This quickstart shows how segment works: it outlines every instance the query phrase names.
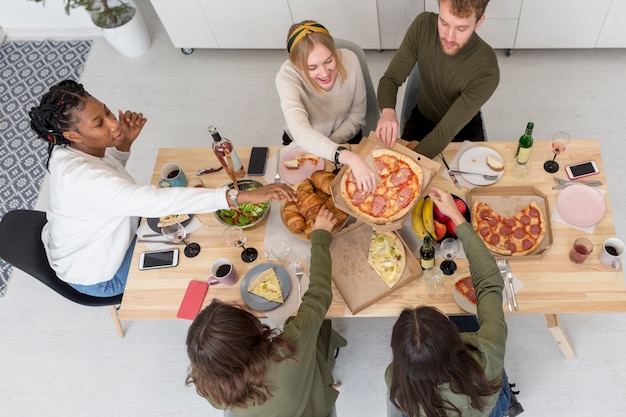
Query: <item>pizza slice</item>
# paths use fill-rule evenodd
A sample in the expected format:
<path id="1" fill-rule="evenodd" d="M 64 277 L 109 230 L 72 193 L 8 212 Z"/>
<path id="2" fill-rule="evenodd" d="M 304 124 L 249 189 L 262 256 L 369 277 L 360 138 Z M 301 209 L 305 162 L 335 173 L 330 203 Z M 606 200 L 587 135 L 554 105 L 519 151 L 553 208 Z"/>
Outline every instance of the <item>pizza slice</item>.
<path id="1" fill-rule="evenodd" d="M 456 290 L 465 298 L 474 305 L 476 305 L 476 294 L 471 280 L 471 276 L 469 272 L 461 275 L 459 279 L 454 284 Z"/>
<path id="2" fill-rule="evenodd" d="M 373 269 L 377 272 L 382 279 L 389 287 L 393 287 L 400 279 L 404 271 L 406 264 L 406 256 L 404 246 L 394 233 L 372 230 L 370 245 L 368 252 L 368 262 Z"/>
<path id="3" fill-rule="evenodd" d="M 189 219 L 191 217 L 187 214 L 173 214 L 162 217 L 159 218 L 159 222 L 157 223 L 157 227 L 160 227 L 171 226 L 178 223 L 181 223 Z"/>
<path id="4" fill-rule="evenodd" d="M 248 288 L 248 292 L 254 294 L 272 302 L 283 303 L 284 301 L 281 285 L 277 275 L 273 267 L 270 267 L 253 279 Z"/>

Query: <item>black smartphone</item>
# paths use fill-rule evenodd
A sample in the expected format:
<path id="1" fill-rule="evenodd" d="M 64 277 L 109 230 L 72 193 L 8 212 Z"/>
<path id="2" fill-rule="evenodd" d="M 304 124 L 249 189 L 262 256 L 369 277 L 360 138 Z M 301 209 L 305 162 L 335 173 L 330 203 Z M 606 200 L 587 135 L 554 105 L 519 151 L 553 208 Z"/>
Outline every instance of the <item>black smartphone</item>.
<path id="1" fill-rule="evenodd" d="M 178 258 L 179 252 L 177 248 L 172 250 L 164 250 L 156 251 L 144 252 L 140 254 L 139 267 L 140 270 L 154 269 L 161 268 L 172 267 L 177 266 L 178 262 Z"/>
<path id="2" fill-rule="evenodd" d="M 252 147 L 251 151 L 249 164 L 248 171 L 248 176 L 261 176 L 265 174 L 266 165 L 268 154 L 268 147 Z"/>

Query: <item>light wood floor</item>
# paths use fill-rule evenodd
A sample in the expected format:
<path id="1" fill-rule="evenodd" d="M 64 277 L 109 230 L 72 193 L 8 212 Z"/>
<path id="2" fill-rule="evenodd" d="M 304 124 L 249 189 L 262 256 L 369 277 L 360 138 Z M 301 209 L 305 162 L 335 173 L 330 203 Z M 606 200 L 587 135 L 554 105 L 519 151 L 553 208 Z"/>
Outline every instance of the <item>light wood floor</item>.
<path id="1" fill-rule="evenodd" d="M 107 308 L 88 308 L 71 304 L 20 272 L 16 272 L 0 305 L 0 414 L 13 417 L 48 416 L 221 416 L 184 384 L 187 362 L 184 345 L 188 321 L 125 322 L 126 338 L 117 339 Z M 90 92 L 112 108 L 143 110 L 149 119 L 128 166 L 139 182 L 148 182 L 158 147 L 210 146 L 206 127 L 215 123 L 223 134 L 238 144 L 280 144 L 282 120 L 273 78 L 285 56 L 284 51 L 199 50 L 186 57 L 173 47 L 148 2 L 141 2 L 154 39 L 150 52 L 139 59 L 126 59 L 115 52 L 102 39 L 96 39 L 81 80 Z M 483 109 L 490 140 L 517 140 L 529 120 L 536 122 L 535 137 L 543 140 L 558 130 L 566 130 L 575 138 L 600 138 L 619 236 L 626 239 L 626 199 L 624 154 L 626 135 L 626 50 L 519 51 L 507 58 L 499 51 L 502 78 L 499 88 Z M 626 397 L 626 314 L 564 315 L 560 318 L 579 354 L 576 360 L 564 359 L 539 315 L 506 315 L 509 328 L 506 362 L 507 373 L 521 391 L 519 397 L 529 417 L 588 416 L 623 417 Z M 343 382 L 337 406 L 338 416 L 361 417 L 385 416 L 386 405 L 383 372 L 390 359 L 389 338 L 394 319 L 348 318 L 334 321 L 337 328 L 350 341 L 337 360 L 336 377 Z M 366 52 L 375 84 L 393 55 L 392 51 Z M 37 207 L 44 208 L 47 202 L 45 187 Z"/>

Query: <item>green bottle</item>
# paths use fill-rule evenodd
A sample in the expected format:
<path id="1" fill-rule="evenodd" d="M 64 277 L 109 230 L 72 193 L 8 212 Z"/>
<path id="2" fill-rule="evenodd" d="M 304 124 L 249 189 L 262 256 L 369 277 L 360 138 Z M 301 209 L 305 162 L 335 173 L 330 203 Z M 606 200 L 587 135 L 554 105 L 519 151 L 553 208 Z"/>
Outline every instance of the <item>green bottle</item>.
<path id="1" fill-rule="evenodd" d="M 533 144 L 532 132 L 534 127 L 534 122 L 528 122 L 524 135 L 520 137 L 516 153 L 516 158 L 518 163 L 524 164 L 528 162 Z"/>
<path id="2" fill-rule="evenodd" d="M 420 264 L 421 268 L 425 270 L 431 268 L 435 266 L 435 253 L 434 248 L 431 243 L 431 239 L 429 236 L 425 236 L 423 240 L 423 246 L 419 249 L 420 255 Z"/>

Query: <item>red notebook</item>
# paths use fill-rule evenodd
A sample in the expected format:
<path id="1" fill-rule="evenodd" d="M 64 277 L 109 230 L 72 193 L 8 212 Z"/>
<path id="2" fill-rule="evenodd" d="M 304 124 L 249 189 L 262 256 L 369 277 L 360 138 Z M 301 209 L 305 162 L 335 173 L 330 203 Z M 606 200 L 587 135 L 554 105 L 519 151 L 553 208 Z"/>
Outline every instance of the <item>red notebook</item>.
<path id="1" fill-rule="evenodd" d="M 189 283 L 182 301 L 177 314 L 178 318 L 193 320 L 197 315 L 199 313 L 208 290 L 209 284 L 205 281 L 201 281 L 191 280 Z"/>

